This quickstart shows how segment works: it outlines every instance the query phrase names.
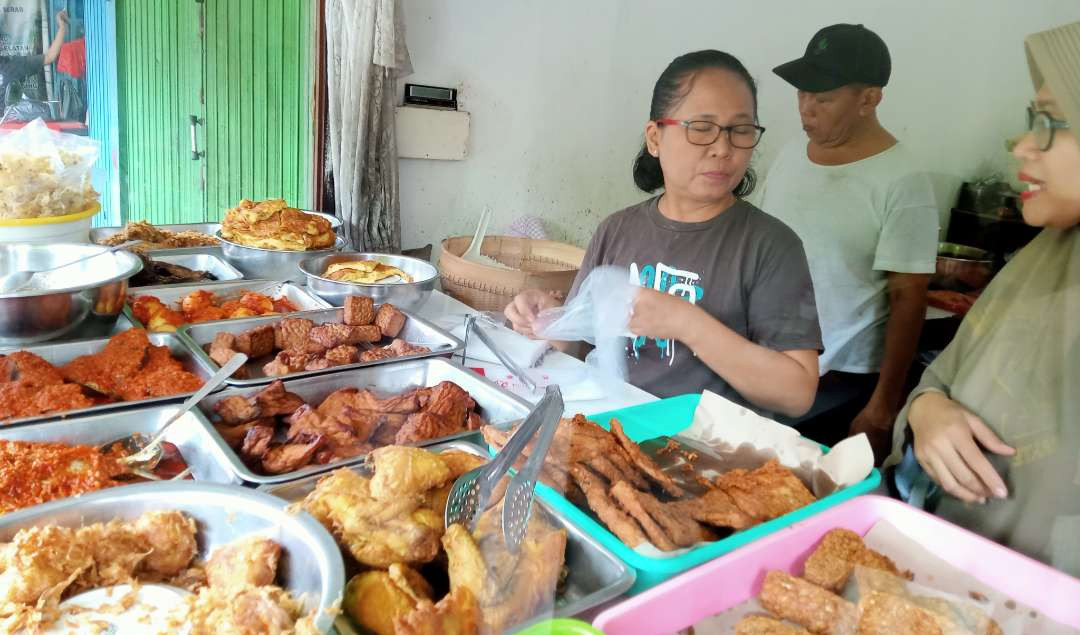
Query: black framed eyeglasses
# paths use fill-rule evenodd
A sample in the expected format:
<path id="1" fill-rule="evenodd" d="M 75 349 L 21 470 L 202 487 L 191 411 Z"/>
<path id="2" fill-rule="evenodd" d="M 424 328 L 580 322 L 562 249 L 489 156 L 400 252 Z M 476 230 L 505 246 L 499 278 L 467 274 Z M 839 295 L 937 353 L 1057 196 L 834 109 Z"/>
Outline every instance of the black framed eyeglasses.
<path id="1" fill-rule="evenodd" d="M 722 126 L 714 122 L 701 120 L 679 120 L 666 118 L 656 120 L 657 125 L 677 125 L 685 128 L 687 141 L 693 145 L 707 146 L 716 142 L 721 133 L 727 132 L 729 144 L 733 147 L 743 149 L 752 149 L 759 143 L 766 128 L 753 124 L 738 124 L 727 126 Z"/>
<path id="2" fill-rule="evenodd" d="M 1056 119 L 1046 111 L 1037 110 L 1032 106 L 1028 106 L 1027 111 L 1027 120 L 1028 130 L 1033 133 L 1035 141 L 1040 151 L 1046 152 L 1052 145 L 1054 137 L 1055 131 L 1061 129 L 1070 129 L 1069 123 L 1062 120 Z"/>

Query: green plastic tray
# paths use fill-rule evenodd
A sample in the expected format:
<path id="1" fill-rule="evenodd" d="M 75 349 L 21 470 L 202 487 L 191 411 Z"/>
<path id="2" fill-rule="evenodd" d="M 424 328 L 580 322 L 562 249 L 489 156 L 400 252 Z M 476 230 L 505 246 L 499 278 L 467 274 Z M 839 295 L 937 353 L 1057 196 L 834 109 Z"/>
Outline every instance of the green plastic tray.
<path id="1" fill-rule="evenodd" d="M 874 490 L 882 478 L 875 468 L 867 478 L 786 515 L 733 534 L 721 540 L 701 545 L 677 556 L 658 558 L 645 556 L 628 547 L 605 527 L 551 488 L 538 483 L 536 490 L 540 497 L 597 540 L 637 572 L 636 582 L 627 593 L 632 595 L 647 590 L 676 575 L 832 507 L 847 500 Z M 699 394 L 674 397 L 614 411 L 592 415 L 588 418 L 606 428 L 612 418 L 617 418 L 631 439 L 640 442 L 660 436 L 673 436 L 690 426 L 700 398 Z"/>

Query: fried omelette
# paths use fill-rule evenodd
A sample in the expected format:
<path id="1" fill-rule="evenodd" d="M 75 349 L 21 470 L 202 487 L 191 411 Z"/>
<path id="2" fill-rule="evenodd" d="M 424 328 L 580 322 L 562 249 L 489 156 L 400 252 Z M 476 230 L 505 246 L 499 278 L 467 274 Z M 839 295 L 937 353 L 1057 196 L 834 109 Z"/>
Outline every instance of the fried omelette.
<path id="1" fill-rule="evenodd" d="M 228 210 L 222 223 L 221 234 L 224 239 L 243 246 L 282 251 L 301 251 L 325 249 L 335 246 L 336 235 L 330 221 L 321 216 L 307 213 L 291 207 L 282 199 L 274 199 L 258 202 L 244 199 L 235 208 Z"/>
<path id="2" fill-rule="evenodd" d="M 328 279 L 345 282 L 371 284 L 386 280 L 395 276 L 400 277 L 400 282 L 407 283 L 413 282 L 413 278 L 398 268 L 372 260 L 357 260 L 353 261 L 340 262 L 329 265 L 323 275 Z"/>

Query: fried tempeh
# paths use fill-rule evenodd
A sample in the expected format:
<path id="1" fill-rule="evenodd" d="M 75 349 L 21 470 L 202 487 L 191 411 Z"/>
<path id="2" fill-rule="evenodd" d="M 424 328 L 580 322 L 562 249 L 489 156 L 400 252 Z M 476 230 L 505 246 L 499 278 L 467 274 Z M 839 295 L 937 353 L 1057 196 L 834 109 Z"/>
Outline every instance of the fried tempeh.
<path id="1" fill-rule="evenodd" d="M 652 494 L 635 489 L 626 481 L 620 481 L 611 488 L 610 493 L 648 532 L 647 521 L 655 521 L 676 547 L 687 547 L 712 538 L 711 534 L 691 518 L 657 500 Z M 643 513 L 647 518 L 638 517 Z"/>
<path id="2" fill-rule="evenodd" d="M 737 530 L 751 526 L 755 521 L 741 511 L 729 495 L 718 489 L 713 489 L 699 497 L 671 503 L 669 504 L 694 519 L 707 524 L 719 527 L 727 527 Z"/>
<path id="3" fill-rule="evenodd" d="M 622 507 L 644 530 L 653 545 L 662 550 L 669 551 L 685 545 L 679 545 L 655 519 L 650 515 L 638 494 L 641 494 L 624 481 L 620 481 L 611 488 L 609 493 Z"/>
<path id="4" fill-rule="evenodd" d="M 844 588 L 856 565 L 860 565 L 888 572 L 897 576 L 903 575 L 892 560 L 882 554 L 868 548 L 858 534 L 850 530 L 837 528 L 826 533 L 819 545 L 806 561 L 804 568 L 804 576 L 808 581 L 838 593 Z"/>
<path id="5" fill-rule="evenodd" d="M 632 548 L 636 547 L 647 540 L 640 526 L 634 518 L 622 511 L 608 495 L 604 488 L 592 473 L 582 466 L 575 465 L 570 468 L 570 473 L 585 496 L 589 505 L 597 514 L 600 519 L 623 543 Z"/>
<path id="6" fill-rule="evenodd" d="M 672 478 L 661 470 L 659 466 L 646 455 L 642 451 L 638 445 L 627 436 L 618 420 L 613 418 L 610 422 L 611 433 L 622 447 L 630 456 L 634 465 L 640 469 L 645 475 L 663 488 L 666 493 L 681 499 L 685 494 L 684 490 L 676 484 Z"/>
<path id="7" fill-rule="evenodd" d="M 947 632 L 955 632 L 955 625 L 935 614 L 916 605 L 903 597 L 885 593 L 871 592 L 861 598 L 858 605 L 858 620 L 857 627 L 859 635 L 889 635 L 902 632 L 906 635 L 943 635 Z"/>
<path id="8" fill-rule="evenodd" d="M 799 627 L 790 625 L 770 617 L 762 615 L 747 615 L 735 626 L 735 635 L 809 635 L 809 631 Z"/>
<path id="9" fill-rule="evenodd" d="M 857 617 L 855 605 L 820 587 L 782 571 L 775 570 L 767 572 L 759 598 L 761 605 L 776 616 L 797 623 L 813 633 L 821 634 L 842 633 L 853 633 Z"/>
<path id="10" fill-rule="evenodd" d="M 770 520 L 805 506 L 817 500 L 797 476 L 789 469 L 780 465 L 774 458 L 755 470 L 736 469 L 722 474 L 716 478 L 717 486 L 732 498 L 740 510 L 758 522 Z"/>

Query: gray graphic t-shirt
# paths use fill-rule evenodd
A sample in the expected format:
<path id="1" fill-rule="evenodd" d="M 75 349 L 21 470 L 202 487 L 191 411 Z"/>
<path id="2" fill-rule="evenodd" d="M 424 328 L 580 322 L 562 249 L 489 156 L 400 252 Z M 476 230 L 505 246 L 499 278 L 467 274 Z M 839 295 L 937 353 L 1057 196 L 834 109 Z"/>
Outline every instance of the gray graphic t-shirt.
<path id="1" fill-rule="evenodd" d="M 682 223 L 665 218 L 658 209 L 659 196 L 620 211 L 603 220 L 592 240 L 571 291 L 571 298 L 592 269 L 603 264 L 625 267 L 633 283 L 681 297 L 704 308 L 709 314 L 750 341 L 777 351 L 808 349 L 821 351 L 821 337 L 811 280 L 803 247 L 796 234 L 781 222 L 742 200 L 712 220 L 698 223 Z M 628 345 L 629 382 L 659 397 L 701 392 L 705 388 L 766 415 L 772 414 L 749 404 L 724 380 L 701 361 L 681 342 L 639 337 Z"/>

